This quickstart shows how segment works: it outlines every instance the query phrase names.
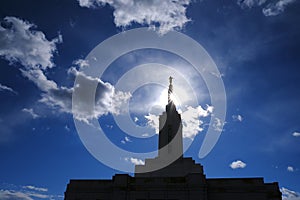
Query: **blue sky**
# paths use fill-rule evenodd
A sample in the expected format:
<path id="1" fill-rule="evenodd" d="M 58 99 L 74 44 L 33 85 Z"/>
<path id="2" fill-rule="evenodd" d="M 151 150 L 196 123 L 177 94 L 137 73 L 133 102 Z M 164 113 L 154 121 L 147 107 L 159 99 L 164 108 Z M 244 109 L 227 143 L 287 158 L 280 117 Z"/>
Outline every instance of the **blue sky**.
<path id="1" fill-rule="evenodd" d="M 181 112 L 185 126 L 183 130 L 185 144 L 191 144 L 185 153 L 203 165 L 207 177 L 264 177 L 266 182 L 278 182 L 286 199 L 299 199 L 300 193 L 300 103 L 299 83 L 300 73 L 300 28 L 300 5 L 298 0 L 234 0 L 230 1 L 204 0 L 193 1 L 185 0 L 159 2 L 155 0 L 147 1 L 96 0 L 30 1 L 2 0 L 0 6 L 0 101 L 0 199 L 62 199 L 67 184 L 70 179 L 110 179 L 114 174 L 124 172 L 97 160 L 84 145 L 75 126 L 75 122 L 88 124 L 92 120 L 96 120 L 109 140 L 116 146 L 127 151 L 138 152 L 154 151 L 157 147 L 157 135 L 155 131 L 157 117 L 164 109 L 169 74 L 174 74 L 174 87 L 179 102 L 177 107 Z M 101 77 L 93 77 L 83 71 L 89 67 L 86 57 L 100 43 L 117 34 L 137 28 L 153 26 L 159 37 L 163 37 L 176 30 L 198 42 L 209 54 L 220 72 L 215 79 L 223 81 L 226 93 L 226 120 L 216 120 L 216 107 L 211 100 L 209 90 L 204 78 L 196 74 L 190 63 L 175 54 L 157 49 L 140 49 L 120 56 L 109 65 Z M 73 85 L 76 76 L 89 83 L 97 84 L 95 110 L 90 112 L 85 109 L 72 110 L 72 94 L 77 87 Z M 210 125 L 216 130 L 224 125 L 221 135 L 217 143 L 207 156 L 201 159 L 197 155 Z M 124 131 L 117 120 L 123 116 L 124 108 L 128 108 L 131 122 L 142 127 L 136 130 L 130 129 Z M 133 163 L 143 163 L 144 157 L 120 157 L 113 165 L 133 167 Z M 113 156 L 110 150 L 100 150 L 97 154 Z M 124 90 L 135 84 L 139 86 L 132 92 Z M 159 81 L 143 85 L 143 81 L 152 79 Z M 182 45 L 182 49 L 189 50 L 190 46 Z M 184 85 L 186 80 L 190 85 L 192 90 Z M 124 78 L 122 85 L 117 83 Z M 118 44 L 114 44 L 114 48 L 118 49 Z M 195 95 L 198 101 L 192 101 Z"/>

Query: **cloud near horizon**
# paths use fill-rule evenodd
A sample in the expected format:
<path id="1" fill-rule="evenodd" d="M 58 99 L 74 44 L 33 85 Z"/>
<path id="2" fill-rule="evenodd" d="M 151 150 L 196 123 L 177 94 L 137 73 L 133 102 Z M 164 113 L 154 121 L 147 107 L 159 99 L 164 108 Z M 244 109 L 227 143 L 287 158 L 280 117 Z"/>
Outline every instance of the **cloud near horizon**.
<path id="1" fill-rule="evenodd" d="M 57 195 L 49 194 L 48 188 L 41 187 L 37 187 L 32 185 L 21 186 L 12 184 L 3 184 L 1 185 L 0 194 L 0 199 L 3 200 L 26 200 L 45 199 L 51 200 L 54 199 L 63 199 L 63 196 L 59 195 Z"/>
<path id="2" fill-rule="evenodd" d="M 142 25 L 146 25 L 152 28 L 157 28 L 160 34 L 164 34 L 172 30 L 179 30 L 183 28 L 186 23 L 190 21 L 186 15 L 186 11 L 187 7 L 191 2 L 190 0 L 146 0 L 106 0 L 78 0 L 80 7 L 95 8 L 104 6 L 107 4 L 114 8 L 113 17 L 114 15 L 114 22 L 117 27 L 125 28 L 129 26 L 134 23 L 137 23 Z"/>
<path id="3" fill-rule="evenodd" d="M 40 193 L 44 191 L 33 191 L 25 190 L 27 191 L 22 190 L 18 191 L 14 190 L 2 190 L 1 188 L 0 193 L 0 199 L 3 200 L 35 200 L 36 198 L 41 199 L 46 199 L 50 200 L 57 199 L 63 199 L 63 196 L 57 195 L 51 195 L 43 193 Z"/>

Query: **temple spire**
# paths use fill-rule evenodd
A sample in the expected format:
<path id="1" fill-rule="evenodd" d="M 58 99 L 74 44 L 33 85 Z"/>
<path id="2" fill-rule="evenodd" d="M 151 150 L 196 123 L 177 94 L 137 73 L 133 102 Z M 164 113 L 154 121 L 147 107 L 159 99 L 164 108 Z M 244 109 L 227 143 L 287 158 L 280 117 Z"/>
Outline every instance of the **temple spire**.
<path id="1" fill-rule="evenodd" d="M 169 78 L 169 82 L 168 97 L 168 104 L 172 102 L 172 100 L 171 96 L 173 92 L 173 87 L 172 82 L 173 78 L 171 75 Z"/>

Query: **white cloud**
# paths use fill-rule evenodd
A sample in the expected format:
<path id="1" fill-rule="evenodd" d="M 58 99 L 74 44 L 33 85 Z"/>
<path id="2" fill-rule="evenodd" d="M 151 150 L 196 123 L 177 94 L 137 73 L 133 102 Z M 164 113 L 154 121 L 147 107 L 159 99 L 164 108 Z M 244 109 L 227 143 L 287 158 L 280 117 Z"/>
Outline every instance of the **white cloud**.
<path id="1" fill-rule="evenodd" d="M 128 161 L 135 165 L 143 165 L 146 163 L 142 160 L 137 158 L 131 158 L 133 157 L 129 158 L 125 158 L 125 161 Z"/>
<path id="2" fill-rule="evenodd" d="M 206 109 L 204 109 L 200 106 L 194 108 L 194 107 L 190 106 L 186 106 L 184 111 L 181 114 L 183 129 L 183 138 L 187 138 L 192 139 L 200 132 L 204 129 L 200 126 L 204 123 L 203 122 L 200 118 L 209 116 L 213 111 L 213 106 L 208 106 L 208 104 Z M 159 117 L 158 115 L 150 114 L 150 113 L 144 117 L 149 121 L 147 122 L 150 127 L 155 128 L 155 131 L 158 135 L 159 131 Z"/>
<path id="3" fill-rule="evenodd" d="M 208 116 L 209 114 L 213 113 L 214 107 L 212 106 L 206 105 L 207 107 L 205 112 L 208 114 L 205 116 L 204 117 Z"/>
<path id="4" fill-rule="evenodd" d="M 300 133 L 298 132 L 294 132 L 292 135 L 295 137 L 300 137 Z"/>
<path id="5" fill-rule="evenodd" d="M 213 124 L 214 130 L 221 132 L 223 130 L 223 126 L 224 126 L 226 122 L 222 122 L 219 118 L 215 117 L 217 118 L 214 118 L 214 120 Z"/>
<path id="6" fill-rule="evenodd" d="M 0 199 L 3 200 L 33 200 L 33 198 L 29 197 L 31 196 L 23 192 L 14 191 L 10 190 L 0 190 Z"/>
<path id="7" fill-rule="evenodd" d="M 128 142 L 132 142 L 129 137 L 125 136 L 125 141 Z"/>
<path id="8" fill-rule="evenodd" d="M 46 188 L 38 187 L 30 185 L 26 185 L 28 186 L 23 186 L 23 188 L 24 188 L 37 191 L 42 192 L 46 192 L 49 190 Z"/>
<path id="9" fill-rule="evenodd" d="M 246 167 L 246 163 L 244 163 L 244 162 L 240 160 L 235 160 L 237 161 L 233 161 L 230 165 L 230 166 L 232 169 L 245 168 Z"/>
<path id="10" fill-rule="evenodd" d="M 186 110 L 181 114 L 182 118 L 183 128 L 183 138 L 188 138 L 193 139 L 199 132 L 203 131 L 203 128 L 200 126 L 204 123 L 198 118 L 210 116 L 209 115 L 213 112 L 213 107 L 207 105 L 207 109 L 204 109 L 200 106 L 194 108 L 190 106 L 188 106 Z"/>
<path id="11" fill-rule="evenodd" d="M 61 199 L 63 197 L 56 195 L 51 195 L 39 193 L 39 192 L 43 192 L 45 191 L 40 191 L 32 192 L 24 190 L 17 191 L 13 190 L 0 190 L 0 199 L 3 200 L 33 200 L 36 198 L 34 197 L 41 199 L 55 199 L 59 198 Z M 25 188 L 28 189 L 30 188 Z M 39 188 L 34 188 L 37 189 Z"/>
<path id="12" fill-rule="evenodd" d="M 293 191 L 283 187 L 279 190 L 282 192 L 282 200 L 300 200 L 300 196 L 298 192 Z"/>
<path id="13" fill-rule="evenodd" d="M 150 113 L 144 117 L 148 120 L 147 124 L 151 127 L 155 129 L 155 133 L 157 133 L 158 135 L 159 131 L 159 117 L 158 115 L 150 114 Z"/>
<path id="14" fill-rule="evenodd" d="M 121 143 L 126 144 L 124 143 L 132 142 L 128 136 L 124 136 L 126 137 L 122 140 L 121 139 Z"/>
<path id="15" fill-rule="evenodd" d="M 69 88 L 61 86 L 46 77 L 45 72 L 48 68 L 54 67 L 54 63 L 52 61 L 53 54 L 56 50 L 56 44 L 62 41 L 60 36 L 51 41 L 47 40 L 43 32 L 32 29 L 36 27 L 36 26 L 26 21 L 24 21 L 15 17 L 5 17 L 0 27 L 0 41 L 2 45 L 0 51 L 0 55 L 11 63 L 18 62 L 25 67 L 20 69 L 22 75 L 34 83 L 42 92 L 40 101 L 50 107 L 66 113 L 72 113 L 71 101 L 74 88 Z M 74 67 L 70 69 L 69 73 L 80 76 L 84 81 L 96 82 L 98 86 L 97 88 L 96 109 L 91 113 L 86 112 L 84 102 L 75 111 L 74 116 L 79 119 L 85 121 L 93 118 L 97 118 L 102 115 L 111 112 L 117 114 L 120 112 L 120 108 L 124 101 L 130 97 L 130 94 L 116 91 L 112 85 L 108 83 L 105 83 L 99 79 L 86 76 L 82 72 L 78 72 Z M 79 59 L 73 63 L 77 65 L 81 68 L 89 65 L 86 61 Z M 23 109 L 23 111 L 31 114 L 34 118 L 39 117 L 33 111 L 32 109 Z"/>
<path id="16" fill-rule="evenodd" d="M 69 72 L 77 76 L 78 79 L 83 83 L 93 84 L 91 83 L 97 84 L 97 87 L 95 97 L 95 105 L 94 110 L 85 109 L 89 106 L 86 103 L 85 99 L 82 99 L 77 105 L 73 106 L 73 110 L 71 110 L 71 96 L 73 89 L 72 90 L 64 88 L 60 88 L 65 90 L 65 93 L 62 93 L 61 97 L 62 97 L 61 103 L 67 102 L 67 105 L 62 104 L 61 108 L 66 112 L 73 112 L 73 116 L 79 120 L 87 122 L 91 119 L 95 118 L 99 118 L 99 117 L 108 113 L 112 113 L 117 115 L 124 112 L 125 105 L 132 95 L 128 92 L 116 91 L 113 85 L 107 82 L 103 82 L 100 78 L 94 78 L 86 75 L 82 72 L 77 71 L 74 67 Z M 43 102 L 45 102 L 51 105 L 55 106 L 59 100 L 53 101 L 47 97 L 53 97 L 48 95 L 44 98 Z M 62 96 L 65 94 L 67 96 Z"/>
<path id="17" fill-rule="evenodd" d="M 243 121 L 243 117 L 239 114 L 237 115 L 232 115 L 233 120 L 235 121 L 239 121 L 239 122 Z"/>
<path id="18" fill-rule="evenodd" d="M 60 36 L 52 41 L 48 41 L 43 33 L 39 31 L 32 30 L 35 25 L 14 17 L 6 17 L 0 27 L 0 41 L 2 45 L 0 51 L 0 55 L 6 59 L 11 63 L 18 62 L 25 67 L 19 69 L 23 76 L 27 78 L 35 84 L 42 92 L 42 98 L 38 101 L 47 105 L 52 108 L 57 109 L 62 112 L 68 113 L 72 113 L 72 94 L 75 88 L 69 88 L 60 86 L 55 82 L 47 78 L 45 74 L 46 70 L 54 66 L 52 60 L 53 54 L 56 50 L 56 43 L 61 41 Z M 97 83 L 97 94 L 95 111 L 88 113 L 84 108 L 84 101 L 75 111 L 74 116 L 78 119 L 85 121 L 98 117 L 109 112 L 116 114 L 118 114 L 124 102 L 130 98 L 130 94 L 117 91 L 115 89 L 111 84 L 105 83 L 99 79 L 86 76 L 86 75 L 72 67 L 69 71 L 70 74 L 77 75 L 86 81 Z M 79 59 L 73 63 L 77 65 L 81 68 L 88 65 L 86 61 Z M 33 111 L 32 109 L 23 109 L 23 111 L 31 114 L 34 118 L 39 117 Z M 9 88 L 2 87 L 3 89 L 10 90 Z"/>
<path id="19" fill-rule="evenodd" d="M 80 59 L 77 60 L 72 63 L 78 66 L 79 66 L 80 69 L 84 68 L 89 66 L 88 60 Z"/>
<path id="20" fill-rule="evenodd" d="M 41 117 L 40 116 L 34 112 L 32 108 L 28 109 L 29 108 L 23 108 L 22 111 L 26 113 L 29 113 L 32 117 L 34 119 Z"/>
<path id="21" fill-rule="evenodd" d="M 266 16 L 275 16 L 281 14 L 289 4 L 293 3 L 297 0 L 280 0 L 275 3 L 271 3 L 269 4 L 264 8 L 263 9 L 263 14 Z"/>
<path id="22" fill-rule="evenodd" d="M 54 199 L 52 197 L 46 194 L 32 193 L 27 193 L 28 195 L 32 197 L 36 197 L 42 199 Z"/>
<path id="23" fill-rule="evenodd" d="M 62 112 L 71 113 L 71 103 L 73 88 L 60 87 L 53 81 L 48 79 L 45 75 L 43 71 L 39 69 L 33 69 L 25 70 L 21 69 L 22 74 L 35 84 L 42 92 L 41 96 L 43 97 L 38 101 L 47 105 L 52 108 L 56 108 L 60 111 Z"/>
<path id="24" fill-rule="evenodd" d="M 288 5 L 293 3 L 297 1 L 295 0 L 278 0 L 274 1 L 268 0 L 238 0 L 237 3 L 241 8 L 250 8 L 258 6 L 261 6 L 266 3 L 269 2 L 262 10 L 263 14 L 266 16 L 275 16 L 280 14 L 284 12 L 285 9 Z"/>
<path id="25" fill-rule="evenodd" d="M 40 90 L 46 92 L 52 90 L 57 90 L 59 89 L 57 85 L 54 81 L 50 80 L 45 76 L 44 72 L 40 69 L 36 68 L 37 69 L 30 69 L 28 70 L 20 69 L 22 73 L 23 76 L 27 78 L 31 81 L 35 83 Z"/>
<path id="26" fill-rule="evenodd" d="M 0 189 L 0 199 L 3 200 L 25 200 L 42 199 L 46 199 L 50 200 L 57 199 L 55 200 L 62 199 L 63 199 L 63 196 L 50 194 L 48 193 L 48 189 L 43 187 L 38 187 L 30 185 L 24 186 L 20 186 L 12 184 L 8 184 L 4 183 L 2 184 L 1 185 L 2 189 Z"/>
<path id="27" fill-rule="evenodd" d="M 186 17 L 186 7 L 190 4 L 191 0 L 146 0 L 85 0 L 78 0 L 80 6 L 90 8 L 94 8 L 103 6 L 107 4 L 114 8 L 114 22 L 117 27 L 125 27 L 129 26 L 133 23 L 137 23 L 148 26 L 154 28 L 154 27 L 158 28 L 159 33 L 164 34 L 172 30 L 177 29 L 182 29 L 185 24 L 191 20 Z"/>
<path id="28" fill-rule="evenodd" d="M 259 6 L 265 3 L 267 0 L 238 0 L 237 2 L 240 7 L 243 8 L 251 8 L 255 6 Z"/>
<path id="29" fill-rule="evenodd" d="M 40 102 L 44 103 L 52 108 L 55 108 L 62 112 L 70 113 L 72 112 L 71 103 L 73 88 L 67 88 L 62 86 L 58 86 L 56 82 L 48 79 L 45 75 L 45 71 L 49 68 L 55 67 L 52 61 L 53 54 L 56 50 L 56 44 L 62 41 L 60 36 L 50 41 L 47 40 L 43 32 L 39 31 L 33 30 L 36 26 L 26 21 L 24 21 L 15 17 L 5 17 L 0 27 L 0 41 L 2 45 L 0 51 L 0 55 L 11 63 L 18 62 L 25 67 L 20 69 L 22 75 L 34 83 L 42 92 Z M 130 95 L 126 93 L 115 91 L 113 86 L 108 83 L 105 83 L 99 79 L 86 76 L 82 73 L 76 71 L 75 69 L 71 68 L 70 73 L 72 73 L 80 76 L 87 81 L 96 82 L 98 83 L 97 94 L 97 105 L 94 113 L 86 113 L 83 107 L 74 113 L 75 117 L 85 120 L 98 117 L 109 112 L 118 113 L 121 105 L 124 99 L 128 99 Z M 78 60 L 74 62 L 81 67 L 88 65 L 84 60 Z M 24 112 L 28 112 L 35 118 L 38 116 L 32 110 L 28 109 L 23 109 Z"/>
<path id="30" fill-rule="evenodd" d="M 11 88 L 7 86 L 0 83 L 0 91 L 8 91 L 14 94 L 16 94 L 18 93 Z"/>
<path id="31" fill-rule="evenodd" d="M 61 112 L 67 113 L 71 113 L 77 119 L 88 123 L 88 121 L 94 118 L 97 118 L 110 112 L 110 113 L 119 114 L 122 110 L 124 103 L 128 101 L 132 94 L 119 91 L 115 91 L 115 87 L 110 84 L 104 82 L 98 78 L 94 78 L 86 75 L 82 72 L 77 71 L 76 68 L 73 67 L 69 69 L 69 74 L 77 76 L 83 81 L 87 83 L 93 83 L 97 84 L 96 94 L 95 109 L 91 111 L 86 109 L 87 105 L 85 100 L 80 101 L 80 104 L 78 105 L 72 110 L 72 94 L 75 88 L 70 88 L 59 86 L 53 81 L 47 78 L 42 70 L 37 68 L 35 69 L 21 69 L 22 74 L 34 83 L 42 91 L 41 98 L 39 102 L 43 103 L 53 109 L 57 109 Z"/>
<path id="32" fill-rule="evenodd" d="M 95 5 L 93 4 L 100 5 L 105 5 L 106 1 L 98 1 L 84 0 L 78 0 L 80 6 L 83 7 L 92 8 L 90 7 L 95 7 Z M 108 1 L 107 2 L 108 4 Z"/>
<path id="33" fill-rule="evenodd" d="M 56 50 L 56 44 L 61 42 L 63 37 L 59 36 L 51 41 L 47 40 L 43 32 L 39 31 L 33 30 L 36 26 L 35 25 L 21 19 L 14 17 L 5 17 L 3 21 L 0 26 L 0 44 L 1 42 L 0 56 L 3 57 L 10 62 L 10 64 L 17 62 L 28 68 L 34 68 L 39 67 L 44 70 L 44 69 L 53 67 L 55 65 L 52 61 L 53 54 Z"/>
<path id="34" fill-rule="evenodd" d="M 143 133 L 142 136 L 145 137 L 149 137 L 149 134 L 147 133 Z"/>
<path id="35" fill-rule="evenodd" d="M 287 171 L 292 172 L 294 172 L 294 168 L 292 166 L 288 166 L 287 169 Z"/>

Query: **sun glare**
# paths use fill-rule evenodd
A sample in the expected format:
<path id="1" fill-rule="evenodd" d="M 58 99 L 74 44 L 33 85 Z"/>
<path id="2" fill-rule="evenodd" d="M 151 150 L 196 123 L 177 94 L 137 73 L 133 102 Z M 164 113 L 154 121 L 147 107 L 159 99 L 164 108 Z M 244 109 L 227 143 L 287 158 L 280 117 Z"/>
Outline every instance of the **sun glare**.
<path id="1" fill-rule="evenodd" d="M 158 100 L 157 104 L 163 107 L 168 103 L 168 90 L 166 89 L 164 89 L 161 93 Z M 172 93 L 170 97 L 171 97 L 171 99 L 177 107 L 180 107 L 181 105 L 181 103 L 179 99 L 176 94 Z"/>

